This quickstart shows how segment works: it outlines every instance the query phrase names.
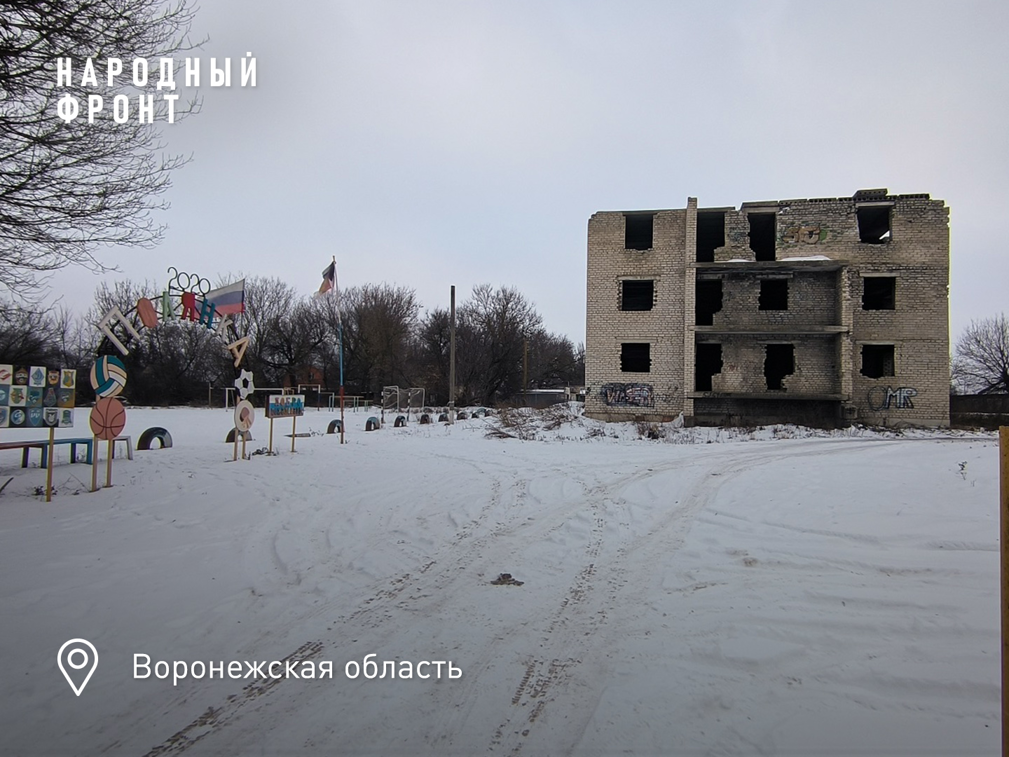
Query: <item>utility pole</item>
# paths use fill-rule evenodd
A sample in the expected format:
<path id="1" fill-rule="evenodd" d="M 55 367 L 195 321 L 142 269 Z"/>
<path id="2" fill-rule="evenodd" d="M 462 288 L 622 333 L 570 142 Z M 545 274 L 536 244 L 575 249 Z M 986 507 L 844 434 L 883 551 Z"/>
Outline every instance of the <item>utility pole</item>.
<path id="1" fill-rule="evenodd" d="M 455 336 L 456 324 L 455 301 L 455 286 L 452 284 L 450 298 L 450 355 L 449 378 L 449 422 L 454 424 L 455 418 L 455 396 L 456 392 L 455 363 Z"/>
<path id="2" fill-rule="evenodd" d="M 523 377 L 522 382 L 523 404 L 528 405 L 529 398 L 528 397 L 528 338 L 524 336 L 523 343 Z"/>
<path id="3" fill-rule="evenodd" d="M 999 430 L 1000 474 L 1000 556 L 1001 658 L 1002 751 L 1003 757 L 1009 757 L 1009 427 L 1002 426 Z"/>

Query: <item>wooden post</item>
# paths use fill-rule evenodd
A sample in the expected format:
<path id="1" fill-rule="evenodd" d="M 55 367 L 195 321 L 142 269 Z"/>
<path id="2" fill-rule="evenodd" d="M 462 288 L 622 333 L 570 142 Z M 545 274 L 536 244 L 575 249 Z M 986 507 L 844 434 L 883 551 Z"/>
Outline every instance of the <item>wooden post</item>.
<path id="1" fill-rule="evenodd" d="M 91 450 L 92 462 L 92 471 L 91 492 L 95 492 L 98 488 L 97 483 L 98 448 L 98 437 L 94 436 Z"/>
<path id="2" fill-rule="evenodd" d="M 243 432 L 242 437 L 242 455 L 243 461 L 246 457 L 246 436 Z"/>
<path id="3" fill-rule="evenodd" d="M 107 449 L 106 483 L 105 487 L 112 487 L 112 465 L 114 450 L 114 439 L 109 439 Z"/>
<path id="4" fill-rule="evenodd" d="M 48 461 L 46 478 L 46 501 L 51 502 L 52 482 L 52 477 L 54 446 L 54 427 L 50 427 L 49 434 L 47 456 Z"/>
<path id="5" fill-rule="evenodd" d="M 296 428 L 296 422 L 297 416 L 292 416 L 292 434 L 291 453 L 295 452 Z"/>
<path id="6" fill-rule="evenodd" d="M 274 454 L 273 449 L 273 429 L 274 419 L 271 417 L 269 420 L 269 454 L 272 455 Z"/>
<path id="7" fill-rule="evenodd" d="M 239 429 L 236 426 L 234 429 L 234 437 L 233 461 L 237 461 L 238 457 L 238 440 L 240 433 Z"/>
<path id="8" fill-rule="evenodd" d="M 1003 426 L 999 430 L 1000 470 L 1000 530 L 1001 576 L 1000 591 L 1001 613 L 1001 662 L 1002 752 L 1003 757 L 1009 757 L 1009 427 Z"/>

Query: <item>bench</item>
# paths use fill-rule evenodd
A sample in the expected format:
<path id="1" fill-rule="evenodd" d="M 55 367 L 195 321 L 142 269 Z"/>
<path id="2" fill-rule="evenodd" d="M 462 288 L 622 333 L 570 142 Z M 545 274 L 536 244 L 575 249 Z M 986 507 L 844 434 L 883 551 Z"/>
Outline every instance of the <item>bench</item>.
<path id="1" fill-rule="evenodd" d="M 39 448 L 41 457 L 40 467 L 48 468 L 48 440 L 34 441 L 0 442 L 0 450 L 15 449 L 22 449 L 22 455 L 21 468 L 27 468 L 30 460 L 30 450 Z M 86 464 L 92 464 L 94 457 L 93 438 L 89 437 L 63 438 L 53 440 L 53 445 L 70 444 L 71 463 L 76 463 L 76 449 L 79 444 L 86 447 Z M 133 452 L 131 436 L 126 435 L 117 437 L 113 442 L 113 458 L 115 453 L 115 444 L 121 442 L 125 443 L 129 460 L 133 460 Z"/>
<path id="2" fill-rule="evenodd" d="M 22 449 L 22 457 L 21 468 L 28 468 L 31 450 L 36 449 L 40 450 L 42 468 L 48 467 L 48 448 L 49 442 L 45 440 L 34 441 L 0 442 L 0 450 L 15 449 Z M 72 439 L 54 439 L 53 445 L 69 444 L 71 448 L 71 462 L 76 462 L 76 448 L 78 444 L 86 446 L 86 461 L 89 465 L 93 459 L 93 438 L 74 438 Z"/>

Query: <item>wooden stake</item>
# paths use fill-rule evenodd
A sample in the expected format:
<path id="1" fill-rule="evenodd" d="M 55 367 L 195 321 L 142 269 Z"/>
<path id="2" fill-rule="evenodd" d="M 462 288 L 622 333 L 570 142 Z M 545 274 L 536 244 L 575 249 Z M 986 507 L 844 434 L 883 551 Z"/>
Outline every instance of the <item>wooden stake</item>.
<path id="1" fill-rule="evenodd" d="M 1001 576 L 1000 591 L 1001 613 L 1001 661 L 1002 753 L 1003 757 L 1009 757 L 1009 427 L 1002 426 L 999 431 L 1000 465 L 1000 528 Z"/>
<path id="2" fill-rule="evenodd" d="M 54 428 L 50 426 L 49 433 L 47 456 L 48 461 L 46 479 L 46 501 L 51 502 L 52 482 L 52 477 L 54 446 Z"/>
<path id="3" fill-rule="evenodd" d="M 98 438 L 96 435 L 93 439 L 93 443 L 91 448 L 92 464 L 92 471 L 91 492 L 95 492 L 98 488 L 97 483 L 98 448 Z"/>
<path id="4" fill-rule="evenodd" d="M 242 439 L 242 455 L 243 461 L 246 457 L 246 437 L 244 433 L 243 432 Z"/>
<path id="5" fill-rule="evenodd" d="M 274 454 L 273 449 L 273 426 L 274 420 L 271 416 L 270 420 L 269 431 L 269 454 L 272 455 Z"/>
<path id="6" fill-rule="evenodd" d="M 296 422 L 297 416 L 292 416 L 292 436 L 291 453 L 295 452 L 296 428 Z"/>
<path id="7" fill-rule="evenodd" d="M 234 430 L 234 448 L 233 461 L 237 461 L 238 457 L 238 438 L 240 433 L 237 427 Z"/>
<path id="8" fill-rule="evenodd" d="M 106 483 L 105 487 L 112 487 L 112 465 L 114 450 L 114 440 L 109 438 L 107 449 Z"/>

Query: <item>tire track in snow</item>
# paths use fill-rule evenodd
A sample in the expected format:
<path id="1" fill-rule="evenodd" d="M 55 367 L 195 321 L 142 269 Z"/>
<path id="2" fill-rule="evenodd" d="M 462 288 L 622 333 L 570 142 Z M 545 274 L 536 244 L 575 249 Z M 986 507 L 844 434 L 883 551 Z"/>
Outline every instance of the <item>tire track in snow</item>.
<path id="1" fill-rule="evenodd" d="M 809 450 L 810 442 L 806 440 L 802 451 L 776 448 L 751 451 L 728 450 L 719 455 L 704 468 L 697 471 L 696 461 L 671 464 L 633 473 L 591 488 L 589 506 L 597 524 L 585 549 L 591 561 L 580 570 L 548 623 L 541 646 L 546 654 L 526 662 L 522 676 L 511 699 L 512 709 L 494 731 L 487 748 L 487 752 L 518 757 L 535 734 L 534 726 L 550 705 L 572 689 L 580 691 L 581 687 L 572 686 L 585 659 L 598 660 L 604 658 L 608 645 L 604 627 L 608 608 L 613 607 L 630 580 L 627 562 L 632 553 L 640 560 L 642 553 L 655 556 L 642 562 L 654 564 L 683 545 L 696 517 L 716 498 L 721 487 L 734 478 L 771 461 L 786 458 L 820 456 L 840 451 L 836 442 L 826 442 L 826 448 Z M 612 559 L 599 560 L 605 523 L 606 502 L 622 502 L 619 492 L 632 484 L 687 467 L 696 470 L 697 479 L 681 498 L 682 505 L 674 508 L 645 534 L 617 546 Z M 538 743 L 533 748 L 537 752 L 571 748 L 574 744 Z M 847 451 L 879 442 L 868 441 L 844 444 Z M 577 707 L 565 707 L 567 712 L 580 712 Z M 581 710 L 587 720 L 593 712 Z"/>
<path id="2" fill-rule="evenodd" d="M 272 691 L 286 678 L 254 679 L 243 687 L 241 693 L 230 695 L 220 707 L 210 707 L 198 717 L 157 746 L 148 751 L 143 757 L 160 757 L 164 755 L 181 754 L 238 718 L 248 709 L 252 709 L 257 700 Z M 288 656 L 279 661 L 283 664 L 290 662 L 299 664 L 303 661 L 317 659 L 323 650 L 323 642 L 316 641 L 303 644 Z M 108 752 L 114 745 L 102 751 Z"/>

